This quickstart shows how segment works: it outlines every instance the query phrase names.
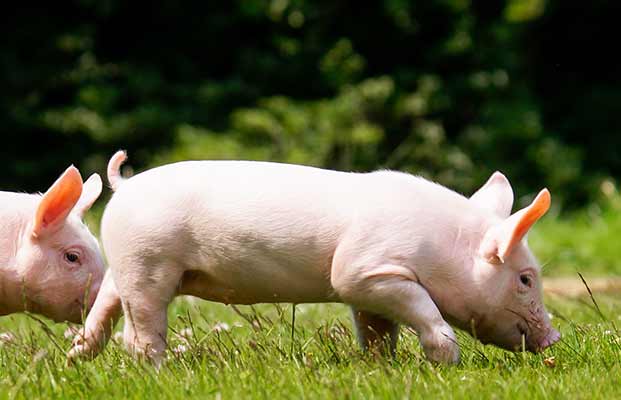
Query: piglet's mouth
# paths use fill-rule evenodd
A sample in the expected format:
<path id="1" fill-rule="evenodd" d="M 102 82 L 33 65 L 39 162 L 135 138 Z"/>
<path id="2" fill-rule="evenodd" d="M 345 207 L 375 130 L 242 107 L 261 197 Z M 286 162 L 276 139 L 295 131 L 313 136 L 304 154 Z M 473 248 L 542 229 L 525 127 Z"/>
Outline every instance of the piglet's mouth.
<path id="1" fill-rule="evenodd" d="M 97 297 L 97 293 L 92 293 L 94 294 L 89 295 L 88 299 L 83 298 L 79 298 L 75 300 L 75 305 L 79 308 L 81 312 L 85 312 L 88 313 L 93 306 L 95 302 Z"/>
<path id="2" fill-rule="evenodd" d="M 521 338 L 522 336 L 524 341 L 526 345 L 526 349 L 534 353 L 540 352 L 558 342 L 561 338 L 561 334 L 554 328 L 550 328 L 545 335 L 538 339 L 535 339 L 527 327 L 525 327 L 518 323 L 517 328 Z"/>
<path id="3" fill-rule="evenodd" d="M 520 338 L 521 338 L 521 343 L 514 347 L 518 351 L 522 350 L 524 345 L 526 346 L 526 350 L 533 352 L 538 352 L 537 346 L 533 346 L 529 339 L 530 339 L 529 331 L 528 327 L 522 325 L 518 323 L 516 327 Z"/>
<path id="4" fill-rule="evenodd" d="M 526 339 L 528 339 L 528 329 L 520 324 L 517 324 L 517 329 L 521 337 L 523 336 Z"/>
<path id="5" fill-rule="evenodd" d="M 76 298 L 73 303 L 74 305 L 74 312 L 79 314 L 81 316 L 86 314 L 90 311 L 94 304 L 96 300 L 96 293 L 93 293 L 86 298 L 82 297 Z M 72 316 L 73 320 L 77 317 Z"/>

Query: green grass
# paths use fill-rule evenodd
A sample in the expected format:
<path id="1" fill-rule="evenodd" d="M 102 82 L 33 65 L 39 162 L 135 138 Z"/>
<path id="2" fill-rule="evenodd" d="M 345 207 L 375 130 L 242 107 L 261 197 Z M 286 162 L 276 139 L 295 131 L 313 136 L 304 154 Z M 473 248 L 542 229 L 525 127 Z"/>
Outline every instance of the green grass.
<path id="1" fill-rule="evenodd" d="M 0 345 L 0 398 L 104 398 L 111 397 L 137 399 L 162 398 L 453 398 L 578 398 L 601 399 L 621 396 L 621 386 L 617 383 L 621 372 L 621 338 L 615 326 L 621 324 L 620 301 L 611 297 L 602 297 L 597 300 L 604 315 L 600 315 L 588 300 L 547 299 L 554 323 L 564 335 L 563 341 L 542 354 L 512 353 L 478 343 L 465 334 L 458 333 L 462 354 L 461 364 L 453 367 L 437 366 L 425 361 L 414 332 L 403 329 L 399 349 L 394 359 L 377 359 L 360 351 L 352 334 L 347 307 L 340 305 L 304 305 L 297 308 L 295 338 L 291 341 L 291 306 L 262 305 L 254 308 L 240 307 L 247 320 L 236 314 L 232 308 L 212 303 L 177 300 L 170 311 L 169 347 L 173 350 L 185 345 L 186 352 L 169 351 L 169 358 L 158 373 L 148 365 L 132 360 L 117 342 L 111 342 L 103 354 L 94 361 L 66 367 L 64 352 L 69 348 L 70 340 L 63 337 L 64 324 L 42 324 L 27 316 L 19 315 L 2 318 L 0 326 L 15 335 L 14 341 Z M 548 366 L 543 360 L 554 357 L 554 367 Z M 184 329 L 193 333 L 184 339 L 179 333 Z M 213 329 L 228 323 L 229 330 Z"/>
<path id="2" fill-rule="evenodd" d="M 549 215 L 543 217 L 541 221 L 537 223 L 529 237 L 530 246 L 543 264 L 546 275 L 575 275 L 579 272 L 586 276 L 607 275 L 621 275 L 621 269 L 619 240 L 621 239 L 621 197 L 615 195 L 599 206 L 594 204 L 586 209 L 572 214 L 559 216 Z"/>

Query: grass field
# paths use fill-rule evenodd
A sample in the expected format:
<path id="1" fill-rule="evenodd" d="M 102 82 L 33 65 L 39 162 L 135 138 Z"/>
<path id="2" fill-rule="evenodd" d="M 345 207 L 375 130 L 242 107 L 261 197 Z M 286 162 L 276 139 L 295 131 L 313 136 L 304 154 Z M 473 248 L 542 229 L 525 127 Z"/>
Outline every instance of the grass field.
<path id="1" fill-rule="evenodd" d="M 158 373 L 149 366 L 129 358 L 118 343 L 112 341 L 105 352 L 94 361 L 66 367 L 64 354 L 71 342 L 63 337 L 64 324 L 44 325 L 24 315 L 7 317 L 2 320 L 2 329 L 15 335 L 12 341 L 2 343 L 0 350 L 0 398 L 105 398 L 110 396 L 135 399 L 166 398 L 435 398 L 569 398 L 607 399 L 621 396 L 619 377 L 621 373 L 621 339 L 615 327 L 621 323 L 620 302 L 609 296 L 598 299 L 601 315 L 588 299 L 547 298 L 554 323 L 564 335 L 562 342 L 541 354 L 511 353 L 477 343 L 466 335 L 459 333 L 462 355 L 461 365 L 454 367 L 435 366 L 424 360 L 414 332 L 403 329 L 398 353 L 393 360 L 378 359 L 360 352 L 353 337 L 346 307 L 339 305 L 305 305 L 297 307 L 295 337 L 291 342 L 291 306 L 264 305 L 254 308 L 240 307 L 243 317 L 229 307 L 216 304 L 178 300 L 171 309 L 169 359 Z"/>
<path id="2" fill-rule="evenodd" d="M 577 398 L 604 399 L 621 397 L 621 335 L 617 328 L 621 323 L 621 296 L 595 294 L 598 308 L 589 296 L 577 298 L 545 296 L 555 326 L 563 333 L 563 341 L 541 354 L 511 353 L 477 343 L 464 333 L 458 333 L 462 354 L 461 364 L 454 367 L 437 366 L 425 361 L 414 333 L 403 328 L 399 347 L 395 359 L 376 358 L 359 350 L 353 336 L 348 309 L 341 305 L 302 305 L 297 307 L 295 333 L 291 336 L 291 305 L 262 305 L 254 308 L 239 307 L 240 315 L 231 307 L 200 301 L 177 300 L 170 309 L 169 358 L 159 372 L 127 356 L 121 345 L 113 341 L 96 361 L 66 366 L 65 353 L 70 348 L 70 339 L 63 336 L 66 326 L 24 315 L 7 316 L 0 321 L 0 374 L 0 398 L 121 398 L 140 399 L 163 398 L 408 398 Z M 547 276 L 575 276 L 578 271 L 589 277 L 621 275 L 621 264 L 617 263 L 617 232 L 621 233 L 621 220 L 613 208 L 585 211 L 560 221 L 552 217 L 543 220 L 529 240 L 545 267 Z"/>

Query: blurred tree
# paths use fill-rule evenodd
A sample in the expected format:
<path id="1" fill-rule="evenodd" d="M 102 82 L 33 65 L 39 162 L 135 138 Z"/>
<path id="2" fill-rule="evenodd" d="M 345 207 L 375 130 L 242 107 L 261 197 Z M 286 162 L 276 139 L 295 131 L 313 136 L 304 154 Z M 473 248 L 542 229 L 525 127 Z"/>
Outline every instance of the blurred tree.
<path id="1" fill-rule="evenodd" d="M 609 2 L 580 3 L 545 0 L 511 0 L 493 3 L 462 0 L 385 0 L 372 3 L 318 0 L 251 0 L 224 2 L 138 2 L 76 0 L 59 4 L 20 3 L 1 15 L 2 33 L 0 112 L 4 141 L 0 153 L 7 167 L 0 174 L 0 186 L 6 190 L 42 190 L 68 164 L 74 162 L 87 172 L 103 170 L 108 156 L 119 147 L 128 149 L 135 168 L 187 158 L 250 158 L 301 163 L 347 170 L 369 170 L 384 166 L 422 174 L 469 194 L 496 168 L 506 173 L 522 194 L 546 185 L 572 206 L 594 198 L 592 191 L 603 177 L 620 173 L 621 159 L 614 148 L 621 143 L 615 112 L 620 106 L 619 65 L 598 52 L 594 43 L 607 43 L 614 35 L 615 5 Z"/>

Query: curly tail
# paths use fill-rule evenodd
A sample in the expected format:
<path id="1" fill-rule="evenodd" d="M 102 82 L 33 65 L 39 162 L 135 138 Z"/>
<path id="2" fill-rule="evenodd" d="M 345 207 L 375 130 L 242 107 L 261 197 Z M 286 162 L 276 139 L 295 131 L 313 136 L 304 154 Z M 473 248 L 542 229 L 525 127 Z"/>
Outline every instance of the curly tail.
<path id="1" fill-rule="evenodd" d="M 107 175 L 109 183 L 113 191 L 116 191 L 124 180 L 121 174 L 120 169 L 121 165 L 127 160 L 127 153 L 123 150 L 119 150 L 112 156 L 108 164 L 107 169 Z"/>

